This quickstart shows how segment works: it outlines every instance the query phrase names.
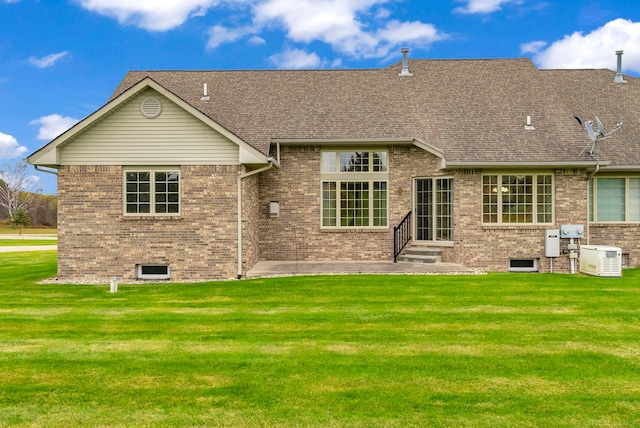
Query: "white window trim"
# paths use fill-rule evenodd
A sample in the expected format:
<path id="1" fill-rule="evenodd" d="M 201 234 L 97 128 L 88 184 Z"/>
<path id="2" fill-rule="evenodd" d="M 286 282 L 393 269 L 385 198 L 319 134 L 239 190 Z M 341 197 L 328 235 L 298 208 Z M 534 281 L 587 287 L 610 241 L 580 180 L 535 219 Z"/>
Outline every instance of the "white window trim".
<path id="1" fill-rule="evenodd" d="M 328 230 L 389 230 L 389 216 L 390 212 L 389 203 L 389 152 L 387 148 L 359 148 L 345 147 L 343 148 L 333 148 L 321 151 L 320 174 L 321 175 L 319 196 L 320 216 L 319 220 L 321 229 Z M 347 182 L 367 182 L 369 185 L 369 226 L 341 226 L 340 208 L 341 202 L 339 197 L 341 184 Z M 348 171 L 340 171 L 340 152 L 369 152 L 369 171 L 364 172 Z M 336 184 L 337 199 L 336 200 L 336 226 L 327 226 L 323 224 L 324 217 L 323 206 L 323 183 L 332 182 Z M 386 226 L 374 226 L 374 196 L 373 182 L 382 182 L 386 183 Z M 384 152 L 386 155 L 386 171 L 373 171 L 374 165 L 374 152 Z M 325 153 L 334 153 L 336 158 L 335 161 L 336 171 L 324 172 L 322 159 Z"/>
<path id="2" fill-rule="evenodd" d="M 547 172 L 527 172 L 527 173 L 507 171 L 493 172 L 488 171 L 480 175 L 481 179 L 480 183 L 481 189 L 481 222 L 483 226 L 494 226 L 519 227 L 529 225 L 551 225 L 555 223 L 555 211 L 556 207 L 555 188 L 555 174 Z M 502 197 L 498 202 L 498 212 L 497 214 L 498 222 L 485 222 L 484 203 L 484 193 L 483 189 L 484 183 L 484 177 L 491 176 L 498 176 L 499 185 L 501 185 L 502 177 L 513 175 L 532 176 L 534 193 L 532 196 L 532 222 L 502 222 L 503 213 L 502 208 Z M 547 222 L 537 222 L 538 213 L 537 195 L 537 176 L 551 176 L 551 221 Z"/>
<path id="3" fill-rule="evenodd" d="M 180 216 L 182 211 L 182 173 L 180 167 L 174 166 L 138 166 L 128 166 L 123 168 L 123 180 L 122 187 L 123 191 L 122 196 L 122 212 L 125 217 L 173 217 Z M 126 174 L 129 172 L 149 172 L 152 178 L 150 182 L 150 213 L 127 213 L 127 183 Z M 155 172 L 178 172 L 178 213 L 155 213 Z"/>
<path id="4" fill-rule="evenodd" d="M 630 200 L 629 179 L 640 179 L 640 175 L 607 175 L 605 176 L 596 176 L 591 178 L 593 185 L 593 193 L 589 202 L 588 200 L 589 208 L 589 218 L 594 220 L 589 220 L 590 223 L 597 224 L 639 224 L 640 220 L 629 220 L 630 214 Z M 598 202 L 597 197 L 598 192 L 597 187 L 597 179 L 625 179 L 625 205 L 624 220 L 598 220 L 597 209 Z"/>
<path id="5" fill-rule="evenodd" d="M 433 200 L 431 201 L 433 210 L 431 215 L 434 220 L 434 224 L 432 226 L 432 232 L 435 237 L 436 228 L 436 221 L 437 215 L 436 200 L 437 196 L 435 191 L 436 181 L 441 180 L 450 180 L 452 185 L 450 192 L 452 199 L 450 204 L 452 212 L 450 217 L 452 222 L 451 227 L 449 228 L 454 239 L 452 240 L 424 240 L 418 242 L 425 242 L 430 244 L 446 244 L 455 242 L 455 219 L 454 215 L 455 209 L 455 188 L 454 176 L 450 175 L 444 176 L 433 176 L 415 177 L 413 180 L 413 199 L 412 206 L 414 211 L 413 218 L 413 226 L 412 233 L 415 238 L 413 239 L 417 241 L 418 234 L 417 213 L 415 210 L 418 196 L 417 180 L 430 180 L 433 184 L 434 188 L 432 196 Z"/>
<path id="6" fill-rule="evenodd" d="M 361 180 L 356 178 L 352 179 L 345 179 L 340 180 L 330 179 L 322 180 L 320 186 L 320 225 L 322 229 L 333 230 L 339 229 L 346 230 L 352 230 L 363 229 L 367 230 L 372 229 L 385 230 L 389 229 L 389 187 L 388 180 L 383 179 Z M 341 211 L 341 199 L 338 197 L 341 191 L 340 188 L 342 183 L 369 183 L 369 207 L 368 226 L 342 226 L 340 213 Z M 329 182 L 336 183 L 336 226 L 327 226 L 323 224 L 323 184 Z M 386 225 L 382 226 L 374 226 L 374 196 L 373 183 L 376 182 L 383 182 L 387 184 L 386 195 Z"/>

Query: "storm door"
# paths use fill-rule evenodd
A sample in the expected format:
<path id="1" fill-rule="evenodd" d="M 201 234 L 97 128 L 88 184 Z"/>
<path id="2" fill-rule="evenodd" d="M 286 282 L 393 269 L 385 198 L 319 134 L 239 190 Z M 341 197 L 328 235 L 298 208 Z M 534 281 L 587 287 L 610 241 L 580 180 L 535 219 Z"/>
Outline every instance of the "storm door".
<path id="1" fill-rule="evenodd" d="M 415 218 L 416 240 L 421 241 L 453 241 L 453 178 L 424 178 L 415 180 Z"/>

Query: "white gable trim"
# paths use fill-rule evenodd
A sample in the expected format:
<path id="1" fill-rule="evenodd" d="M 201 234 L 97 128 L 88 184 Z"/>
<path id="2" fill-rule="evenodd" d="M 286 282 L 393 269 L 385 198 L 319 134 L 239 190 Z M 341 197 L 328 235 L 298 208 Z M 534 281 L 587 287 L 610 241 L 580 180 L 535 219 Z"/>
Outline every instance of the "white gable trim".
<path id="1" fill-rule="evenodd" d="M 141 92 L 149 88 L 153 89 L 164 96 L 211 128 L 218 132 L 226 138 L 240 147 L 240 163 L 268 163 L 267 155 L 262 153 L 210 118 L 152 79 L 147 77 L 136 84 L 108 103 L 26 158 L 30 164 L 56 168 L 60 163 L 60 148 L 70 141 L 120 107 Z"/>

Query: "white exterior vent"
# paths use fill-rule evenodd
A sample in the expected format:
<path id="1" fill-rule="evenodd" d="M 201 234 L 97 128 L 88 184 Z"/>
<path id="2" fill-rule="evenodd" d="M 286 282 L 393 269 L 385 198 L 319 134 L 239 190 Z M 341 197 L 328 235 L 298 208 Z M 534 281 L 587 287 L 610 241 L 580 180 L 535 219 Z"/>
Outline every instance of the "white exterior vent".
<path id="1" fill-rule="evenodd" d="M 162 111 L 162 104 L 159 99 L 153 98 L 148 98 L 141 102 L 140 109 L 143 116 L 150 119 L 158 117 Z"/>

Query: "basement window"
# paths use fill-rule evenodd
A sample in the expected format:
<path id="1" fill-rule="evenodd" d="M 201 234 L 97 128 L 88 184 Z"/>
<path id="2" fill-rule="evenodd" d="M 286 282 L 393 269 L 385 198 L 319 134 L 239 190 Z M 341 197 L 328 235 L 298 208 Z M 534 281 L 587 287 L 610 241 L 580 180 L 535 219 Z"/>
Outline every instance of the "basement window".
<path id="1" fill-rule="evenodd" d="M 170 269 L 168 265 L 137 265 L 137 275 L 138 279 L 142 279 L 147 280 L 149 279 L 154 280 L 166 280 L 170 279 Z"/>
<path id="2" fill-rule="evenodd" d="M 539 272 L 538 259 L 509 259 L 509 271 L 514 272 Z"/>

